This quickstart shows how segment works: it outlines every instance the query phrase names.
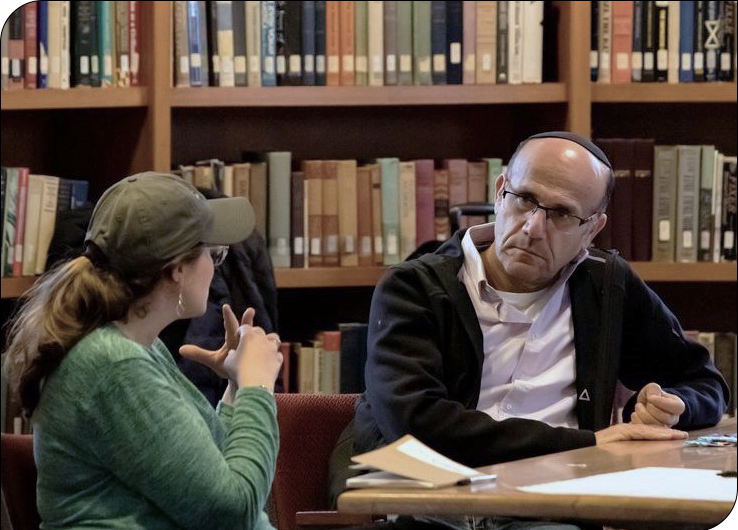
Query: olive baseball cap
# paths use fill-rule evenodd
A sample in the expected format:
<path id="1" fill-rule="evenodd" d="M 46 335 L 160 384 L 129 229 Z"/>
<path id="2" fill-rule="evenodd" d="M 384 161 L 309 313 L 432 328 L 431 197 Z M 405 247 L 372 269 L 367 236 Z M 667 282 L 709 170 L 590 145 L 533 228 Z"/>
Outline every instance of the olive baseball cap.
<path id="1" fill-rule="evenodd" d="M 242 197 L 207 199 L 191 185 L 178 176 L 154 172 L 144 172 L 124 178 L 106 190 L 94 208 L 85 239 L 97 245 L 112 265 L 125 273 L 155 270 L 173 258 L 201 244 L 206 245 L 228 245 L 243 241 L 252 232 L 255 223 L 254 212 L 248 200 Z"/>

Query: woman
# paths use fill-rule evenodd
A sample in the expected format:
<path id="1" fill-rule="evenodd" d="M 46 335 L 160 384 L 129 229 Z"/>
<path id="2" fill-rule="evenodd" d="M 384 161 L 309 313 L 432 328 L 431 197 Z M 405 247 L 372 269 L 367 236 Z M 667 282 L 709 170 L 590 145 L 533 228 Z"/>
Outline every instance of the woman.
<path id="1" fill-rule="evenodd" d="M 272 528 L 263 510 L 271 485 L 279 445 L 273 387 L 282 360 L 278 336 L 252 326 L 254 310 L 246 310 L 240 324 L 228 306 L 223 307 L 226 336 L 224 346 L 212 353 L 193 346 L 183 346 L 181 354 L 205 363 L 230 381 L 216 412 L 179 370 L 157 334 L 175 319 L 196 317 L 204 312 L 214 268 L 230 244 L 244 240 L 253 228 L 253 211 L 245 198 L 207 199 L 177 176 L 149 172 L 128 177 L 104 192 L 91 217 L 84 255 L 56 267 L 40 278 L 22 301 L 10 327 L 5 368 L 34 427 L 34 450 L 38 470 L 37 501 L 44 528 Z"/>

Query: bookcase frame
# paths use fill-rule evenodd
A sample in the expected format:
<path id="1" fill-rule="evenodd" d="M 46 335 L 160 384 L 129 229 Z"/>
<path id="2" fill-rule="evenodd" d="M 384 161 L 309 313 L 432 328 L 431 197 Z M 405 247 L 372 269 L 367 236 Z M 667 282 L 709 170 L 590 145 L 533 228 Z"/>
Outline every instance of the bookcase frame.
<path id="1" fill-rule="evenodd" d="M 108 185 L 128 174 L 145 170 L 169 171 L 174 165 L 200 157 L 192 145 L 203 143 L 207 150 L 222 143 L 227 149 L 204 156 L 227 158 L 240 150 L 295 149 L 295 158 L 395 156 L 416 157 L 474 156 L 492 153 L 509 156 L 520 139 L 543 128 L 559 128 L 594 137 L 617 133 L 623 136 L 654 136 L 658 142 L 672 141 L 671 123 L 652 123 L 653 130 L 630 130 L 627 119 L 613 118 L 623 108 L 635 118 L 666 104 L 677 110 L 697 105 L 719 124 L 714 128 L 705 120 L 693 129 L 715 129 L 713 135 L 677 138 L 684 143 L 705 143 L 713 140 L 727 154 L 736 154 L 736 83 L 645 84 L 608 85 L 589 82 L 590 11 L 588 2 L 554 2 L 559 11 L 558 40 L 558 82 L 535 85 L 479 85 L 355 87 L 172 88 L 171 2 L 141 2 L 141 87 L 98 89 L 92 88 L 26 90 L 2 92 L 2 166 L 29 166 L 36 172 L 90 180 L 92 197 L 97 197 Z M 728 291 L 735 302 L 736 263 L 665 263 L 643 262 L 632 264 L 643 280 L 655 284 L 698 284 L 709 290 Z M 372 288 L 384 272 L 383 266 L 328 269 L 276 269 L 276 281 L 279 289 Z M 373 152 L 355 137 L 357 128 L 378 136 L 385 133 L 382 122 L 389 121 L 399 129 L 387 142 L 397 148 L 391 153 Z M 321 138 L 349 136 L 348 144 L 334 153 L 329 142 L 324 153 L 300 153 L 299 146 L 306 133 Z M 2 299 L 15 299 L 33 284 L 34 278 L 2 278 Z M 221 121 L 235 125 L 254 119 L 254 124 L 233 136 L 211 134 Z M 449 152 L 423 151 L 423 142 L 438 137 L 437 144 L 450 144 Z M 420 135 L 432 115 L 439 119 L 435 136 Z M 729 312 L 727 330 L 735 330 L 735 303 L 714 312 Z M 272 140 L 282 133 L 288 145 L 271 145 L 257 142 L 263 136 Z M 397 112 L 403 119 L 391 121 Z"/>

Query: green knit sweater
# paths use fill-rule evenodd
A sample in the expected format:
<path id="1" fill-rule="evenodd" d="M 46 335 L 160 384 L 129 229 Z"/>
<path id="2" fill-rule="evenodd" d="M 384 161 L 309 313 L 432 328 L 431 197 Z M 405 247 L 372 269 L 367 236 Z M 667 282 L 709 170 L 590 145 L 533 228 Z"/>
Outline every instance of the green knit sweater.
<path id="1" fill-rule="evenodd" d="M 240 388 L 232 406 L 220 403 L 216 413 L 198 390 L 180 372 L 161 340 L 146 348 L 124 337 L 114 325 L 99 328 L 78 342 L 43 386 L 40 402 L 33 416 L 35 458 L 38 469 L 37 498 L 44 529 L 70 528 L 123 529 L 272 529 L 264 510 L 274 473 L 279 441 L 274 397 L 263 388 Z"/>

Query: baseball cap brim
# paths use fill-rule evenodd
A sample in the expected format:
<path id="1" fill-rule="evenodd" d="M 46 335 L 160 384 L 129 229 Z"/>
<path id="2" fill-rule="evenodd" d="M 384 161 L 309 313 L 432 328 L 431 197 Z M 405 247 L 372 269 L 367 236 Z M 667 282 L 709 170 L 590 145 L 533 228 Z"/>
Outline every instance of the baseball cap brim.
<path id="1" fill-rule="evenodd" d="M 245 240 L 253 231 L 255 224 L 255 218 L 254 211 L 249 201 L 243 197 L 208 199 L 207 204 L 213 215 L 213 220 L 210 231 L 203 239 L 202 243 L 209 245 L 231 245 Z"/>

